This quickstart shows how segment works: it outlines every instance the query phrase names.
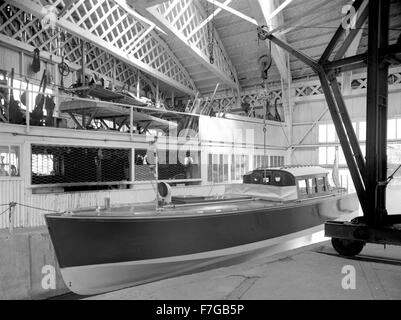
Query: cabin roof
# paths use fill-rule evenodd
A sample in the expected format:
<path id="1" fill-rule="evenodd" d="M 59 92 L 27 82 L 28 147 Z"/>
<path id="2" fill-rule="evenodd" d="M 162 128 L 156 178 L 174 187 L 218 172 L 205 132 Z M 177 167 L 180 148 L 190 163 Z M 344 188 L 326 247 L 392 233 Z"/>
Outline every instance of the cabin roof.
<path id="1" fill-rule="evenodd" d="M 258 170 L 278 170 L 287 172 L 291 174 L 295 177 L 305 176 L 310 175 L 328 174 L 328 170 L 319 166 L 284 166 L 282 167 L 261 168 L 255 169 Z"/>

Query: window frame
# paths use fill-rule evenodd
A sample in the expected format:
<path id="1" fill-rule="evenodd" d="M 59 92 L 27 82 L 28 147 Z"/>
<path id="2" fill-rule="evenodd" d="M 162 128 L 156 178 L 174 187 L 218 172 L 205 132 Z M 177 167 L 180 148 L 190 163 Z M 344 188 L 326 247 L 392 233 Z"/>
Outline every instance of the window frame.
<path id="1" fill-rule="evenodd" d="M 312 176 L 307 176 L 297 177 L 296 179 L 296 183 L 298 194 L 298 198 L 300 199 L 304 199 L 313 198 L 325 195 L 327 195 L 330 190 L 328 183 L 327 175 L 321 174 L 320 175 Z M 305 193 L 301 193 L 300 187 L 299 186 L 299 182 L 303 180 L 306 184 L 306 188 Z M 323 183 L 322 185 L 323 187 L 321 190 L 319 187 L 318 181 L 322 179 Z M 310 185 L 310 180 L 312 180 L 312 185 Z"/>
<path id="2" fill-rule="evenodd" d="M 231 181 L 233 181 L 238 182 L 243 180 L 243 176 L 249 171 L 250 154 L 238 153 L 232 153 L 231 156 L 231 166 L 230 170 L 231 174 Z"/>
<path id="3" fill-rule="evenodd" d="M 316 177 L 309 177 L 307 178 L 308 190 L 308 194 L 312 196 L 317 194 L 319 193 L 318 190 Z"/>
<path id="4" fill-rule="evenodd" d="M 13 147 L 17 147 L 19 151 L 18 157 L 17 157 L 19 165 L 18 172 L 19 170 L 19 175 L 15 176 L 10 175 L 6 176 L 0 176 L 0 180 L 2 181 L 13 180 L 22 180 L 23 178 L 22 167 L 23 169 L 22 162 L 22 155 L 23 151 L 22 145 L 17 143 L 16 144 L 10 143 L 12 144 L 0 144 L 0 147 L 7 147 L 8 149 L 8 154 L 11 154 L 11 148 Z"/>
<path id="5" fill-rule="evenodd" d="M 318 165 L 323 166 L 329 166 L 333 165 L 334 161 L 330 161 L 331 148 L 339 147 L 339 164 L 343 166 L 346 165 L 346 162 L 340 162 L 340 159 L 343 160 L 341 156 L 342 149 L 339 140 L 338 136 L 335 130 L 334 124 L 331 122 L 322 122 L 318 124 L 317 135 L 317 139 L 316 137 L 317 145 L 317 155 L 316 153 Z M 361 143 L 359 131 L 359 125 L 361 121 L 357 120 L 352 121 L 352 126 L 357 136 L 358 141 Z M 334 140 L 328 139 L 329 135 L 329 130 L 333 131 L 332 130 L 334 127 Z M 320 137 L 320 133 L 324 132 L 324 137 Z M 324 159 L 321 158 L 324 157 Z"/>
<path id="6" fill-rule="evenodd" d="M 222 184 L 230 182 L 229 171 L 229 154 L 225 153 L 208 153 L 207 174 L 207 183 L 212 184 Z"/>
<path id="7" fill-rule="evenodd" d="M 253 167 L 254 170 L 260 168 L 265 168 L 269 167 L 269 155 L 264 155 L 254 154 L 253 159 L 254 160 Z"/>
<path id="8" fill-rule="evenodd" d="M 318 193 L 325 194 L 323 193 L 327 193 L 328 189 L 327 184 L 327 177 L 325 176 L 317 176 L 316 179 L 316 185 Z M 321 184 L 319 184 L 319 180 L 321 180 L 324 182 Z M 319 189 L 320 185 L 322 188 L 323 189 Z"/>
<path id="9" fill-rule="evenodd" d="M 296 178 L 296 185 L 298 194 L 298 198 L 300 199 L 304 198 L 308 198 L 309 194 L 308 182 L 306 177 Z M 299 183 L 303 181 L 305 184 L 305 193 L 301 192 L 301 188 L 299 184 Z"/>

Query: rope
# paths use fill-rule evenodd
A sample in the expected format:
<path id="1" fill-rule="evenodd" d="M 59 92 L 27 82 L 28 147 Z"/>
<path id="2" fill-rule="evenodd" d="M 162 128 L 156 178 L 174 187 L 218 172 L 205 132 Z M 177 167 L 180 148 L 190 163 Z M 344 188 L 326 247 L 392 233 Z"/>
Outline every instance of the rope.
<path id="1" fill-rule="evenodd" d="M 11 203 L 4 204 L 0 204 L 0 208 L 2 206 L 8 206 L 8 208 L 0 214 L 1 216 L 5 212 L 11 208 L 17 206 L 15 205 L 20 205 L 20 206 L 29 208 L 43 211 L 47 212 L 56 213 L 61 213 L 58 211 L 53 210 L 37 207 L 36 207 L 24 204 L 15 202 L 9 202 Z"/>
<path id="2" fill-rule="evenodd" d="M 14 212 L 10 210 L 18 205 L 25 207 L 39 210 L 49 212 L 56 213 L 60 213 L 60 212 L 52 210 L 36 207 L 23 204 L 15 202 L 11 202 L 8 204 L 1 204 L 0 206 L 3 206 L 8 205 L 8 208 L 1 212 L 0 215 L 1 216 L 5 213 L 9 211 L 10 211 L 10 233 L 13 227 L 12 224 L 11 216 Z"/>
<path id="3" fill-rule="evenodd" d="M 0 213 L 0 216 L 7 212 L 9 209 L 8 207 L 7 209 Z"/>
<path id="4" fill-rule="evenodd" d="M 291 147 L 291 143 L 290 142 L 287 134 L 286 133 L 282 124 L 282 122 L 280 122 L 280 126 L 286 139 L 288 146 Z M 295 161 L 297 165 L 299 165 L 298 161 L 295 155 L 295 152 L 292 153 L 292 154 Z"/>
<path id="5" fill-rule="evenodd" d="M 208 46 L 209 60 L 210 64 L 213 64 L 214 62 L 214 16 L 215 18 L 214 12 L 215 8 L 214 4 L 214 0 L 213 1 L 212 14 L 212 18 L 207 24 L 207 40 Z M 209 16 L 209 5 L 207 1 L 206 6 L 206 15 Z"/>
<path id="6" fill-rule="evenodd" d="M 23 207 L 25 207 L 29 208 L 43 211 L 48 212 L 56 213 L 60 213 L 59 211 L 51 210 L 38 207 L 31 206 L 19 203 L 15 203 Z"/>

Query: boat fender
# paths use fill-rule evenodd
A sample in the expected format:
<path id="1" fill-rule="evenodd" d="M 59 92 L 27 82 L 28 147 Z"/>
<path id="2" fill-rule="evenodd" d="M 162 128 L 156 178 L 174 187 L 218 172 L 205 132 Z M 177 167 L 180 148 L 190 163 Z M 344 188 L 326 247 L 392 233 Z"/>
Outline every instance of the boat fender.
<path id="1" fill-rule="evenodd" d="M 40 52 L 38 48 L 37 47 L 34 51 L 34 55 L 33 60 L 31 67 L 32 71 L 35 73 L 39 72 L 41 68 L 40 63 Z"/>

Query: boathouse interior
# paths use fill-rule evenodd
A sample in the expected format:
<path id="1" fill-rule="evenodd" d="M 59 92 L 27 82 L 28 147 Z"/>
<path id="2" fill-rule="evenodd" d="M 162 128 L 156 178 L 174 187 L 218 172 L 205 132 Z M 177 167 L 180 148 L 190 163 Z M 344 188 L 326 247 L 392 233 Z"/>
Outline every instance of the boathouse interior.
<path id="1" fill-rule="evenodd" d="M 399 213 L 400 206 L 392 200 L 401 189 L 401 124 L 401 2 L 396 0 L 377 0 L 381 10 L 376 16 L 371 9 L 373 0 L 25 0 L 0 0 L 0 262 L 6 270 L 15 269 L 15 275 L 0 270 L 0 299 L 40 299 L 63 294 L 68 291 L 57 274 L 57 290 L 45 290 L 40 286 L 42 261 L 57 265 L 44 220 L 44 214 L 99 206 L 153 201 L 156 195 L 155 180 L 169 183 L 173 195 L 209 196 L 221 193 L 226 184 L 242 183 L 245 175 L 255 169 L 312 166 L 318 166 L 327 170 L 327 187 L 336 185 L 358 195 L 361 205 L 360 212 L 374 228 L 382 227 L 383 210 Z M 392 196 L 384 197 L 388 183 Z M 18 235 L 19 240 L 9 241 L 10 234 Z M 327 229 L 333 237 L 339 230 Z M 374 23 L 381 26 L 370 32 Z"/>

